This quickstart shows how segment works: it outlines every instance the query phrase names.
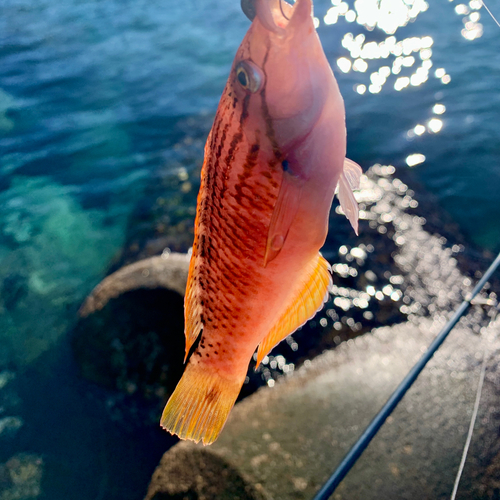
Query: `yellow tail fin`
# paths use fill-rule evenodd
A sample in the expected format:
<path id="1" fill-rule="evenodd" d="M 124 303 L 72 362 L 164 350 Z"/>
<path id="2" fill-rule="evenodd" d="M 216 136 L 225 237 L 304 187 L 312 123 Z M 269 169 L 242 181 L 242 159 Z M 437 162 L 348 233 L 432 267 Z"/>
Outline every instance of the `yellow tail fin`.
<path id="1" fill-rule="evenodd" d="M 165 407 L 161 419 L 161 426 L 168 431 L 177 435 L 182 439 L 187 439 L 197 442 L 202 440 L 204 445 L 211 444 L 216 440 L 224 425 L 241 389 L 246 372 L 244 372 L 242 377 L 234 376 L 230 378 L 226 378 L 213 370 L 213 368 L 202 363 L 189 363 L 180 381 Z"/>

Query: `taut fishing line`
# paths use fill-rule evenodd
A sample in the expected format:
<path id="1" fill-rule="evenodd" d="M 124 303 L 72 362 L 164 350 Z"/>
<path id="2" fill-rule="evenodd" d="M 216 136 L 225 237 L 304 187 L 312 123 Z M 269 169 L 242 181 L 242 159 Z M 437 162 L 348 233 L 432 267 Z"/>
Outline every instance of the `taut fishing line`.
<path id="1" fill-rule="evenodd" d="M 475 423 L 477 417 L 485 375 L 487 355 L 489 353 L 485 347 L 483 354 L 483 358 L 476 396 L 474 407 L 467 437 L 459 468 L 457 473 L 451 498 L 451 500 L 455 500 L 462 473 L 464 468 L 466 459 L 471 441 Z"/>
<path id="2" fill-rule="evenodd" d="M 500 23 L 499 22 L 495 17 L 487 6 L 484 1 L 481 1 L 483 7 L 484 5 L 484 7 L 488 13 L 499 27 L 500 27 Z"/>

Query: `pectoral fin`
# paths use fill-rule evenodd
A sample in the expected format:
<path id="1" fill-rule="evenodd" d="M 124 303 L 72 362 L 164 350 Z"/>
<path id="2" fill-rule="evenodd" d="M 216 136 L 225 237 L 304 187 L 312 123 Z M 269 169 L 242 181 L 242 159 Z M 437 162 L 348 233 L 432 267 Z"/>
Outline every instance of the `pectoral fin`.
<path id="1" fill-rule="evenodd" d="M 352 226 L 357 236 L 358 234 L 358 225 L 359 211 L 358 204 L 352 191 L 359 188 L 360 179 L 362 172 L 361 166 L 346 158 L 344 162 L 344 168 L 339 180 L 339 190 L 338 195 L 341 207 Z"/>
<path id="2" fill-rule="evenodd" d="M 283 172 L 283 176 L 278 196 L 271 219 L 268 233 L 264 263 L 264 268 L 270 262 L 277 257 L 283 247 L 290 228 L 298 209 L 302 188 L 304 180 L 287 170 Z"/>
<path id="3" fill-rule="evenodd" d="M 276 323 L 267 336 L 263 339 L 258 348 L 257 357 L 257 366 L 273 347 L 315 315 L 318 310 L 321 309 L 328 296 L 328 291 L 332 282 L 329 264 L 319 253 L 310 263 L 304 271 L 300 286 L 288 307 Z"/>

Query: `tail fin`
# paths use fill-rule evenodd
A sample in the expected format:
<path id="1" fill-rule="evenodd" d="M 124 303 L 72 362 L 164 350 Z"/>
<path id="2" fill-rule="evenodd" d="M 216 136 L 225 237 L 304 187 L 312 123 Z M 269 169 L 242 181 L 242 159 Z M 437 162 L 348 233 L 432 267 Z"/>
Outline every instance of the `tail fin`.
<path id="1" fill-rule="evenodd" d="M 168 431 L 177 435 L 182 439 L 187 439 L 197 442 L 202 440 L 204 445 L 213 443 L 220 433 L 237 398 L 244 380 L 245 372 L 242 377 L 226 378 L 216 372 L 213 368 L 202 363 L 190 363 L 187 367 L 180 381 L 165 407 L 161 419 L 161 426 Z"/>

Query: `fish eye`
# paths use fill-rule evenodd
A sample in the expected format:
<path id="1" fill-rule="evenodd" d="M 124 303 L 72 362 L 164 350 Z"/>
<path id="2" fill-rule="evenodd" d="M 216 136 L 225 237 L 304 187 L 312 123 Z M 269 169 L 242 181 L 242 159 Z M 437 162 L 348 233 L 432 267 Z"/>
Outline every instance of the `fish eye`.
<path id="1" fill-rule="evenodd" d="M 263 75 L 261 71 L 255 64 L 250 61 L 246 60 L 247 61 L 240 61 L 236 66 L 235 70 L 236 74 L 236 78 L 240 85 L 246 90 L 252 93 L 256 93 L 262 88 L 263 80 Z"/>

